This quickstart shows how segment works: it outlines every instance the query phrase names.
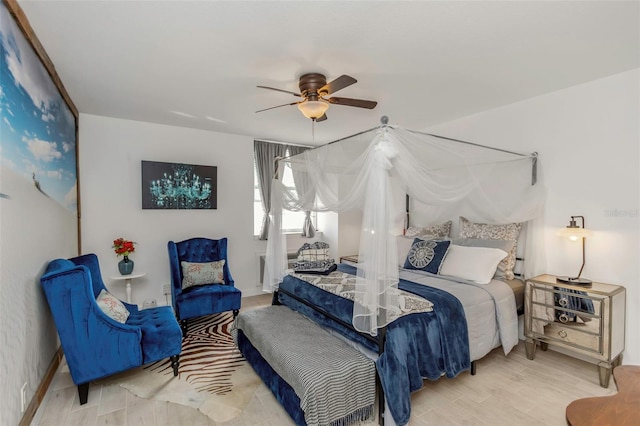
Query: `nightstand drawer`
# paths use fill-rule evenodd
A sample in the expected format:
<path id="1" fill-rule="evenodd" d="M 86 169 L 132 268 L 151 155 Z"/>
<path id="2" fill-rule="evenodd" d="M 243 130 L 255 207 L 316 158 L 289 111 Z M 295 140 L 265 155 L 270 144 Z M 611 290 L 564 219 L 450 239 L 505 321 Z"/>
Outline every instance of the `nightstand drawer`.
<path id="1" fill-rule="evenodd" d="M 599 334 L 594 334 L 586 327 L 590 327 L 585 324 L 580 324 L 581 328 L 577 325 L 556 323 L 550 323 L 544 327 L 544 337 L 557 342 L 561 342 L 565 344 L 600 354 L 602 354 L 602 340 Z"/>

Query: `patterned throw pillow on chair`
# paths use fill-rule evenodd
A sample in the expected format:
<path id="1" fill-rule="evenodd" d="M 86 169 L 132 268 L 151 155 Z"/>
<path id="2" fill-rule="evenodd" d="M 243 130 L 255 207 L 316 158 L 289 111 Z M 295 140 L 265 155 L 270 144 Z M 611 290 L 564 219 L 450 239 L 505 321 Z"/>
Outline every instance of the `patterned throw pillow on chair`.
<path id="1" fill-rule="evenodd" d="M 452 242 L 448 240 L 423 240 L 419 238 L 415 238 L 412 246 L 407 255 L 404 266 L 405 269 L 412 269 L 425 271 L 434 274 L 438 274 L 443 261 Z"/>
<path id="2" fill-rule="evenodd" d="M 194 286 L 212 284 L 225 284 L 223 270 L 225 260 L 219 260 L 219 261 L 199 263 L 195 263 L 182 261 L 181 263 L 183 274 L 182 289 L 184 290 Z"/>
<path id="3" fill-rule="evenodd" d="M 100 293 L 96 301 L 101 310 L 108 316 L 114 320 L 120 323 L 125 323 L 129 317 L 130 313 L 121 301 L 103 289 Z"/>

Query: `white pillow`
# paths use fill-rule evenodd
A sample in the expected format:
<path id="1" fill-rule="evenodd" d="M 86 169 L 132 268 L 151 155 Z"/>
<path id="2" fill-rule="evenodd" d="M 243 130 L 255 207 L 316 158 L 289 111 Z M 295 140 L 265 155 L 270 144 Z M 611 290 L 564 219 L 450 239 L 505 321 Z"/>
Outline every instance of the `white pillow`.
<path id="1" fill-rule="evenodd" d="M 459 238 L 451 243 L 461 246 L 476 247 L 498 248 L 510 254 L 515 246 L 517 242 L 510 240 L 487 239 L 465 238 Z M 507 257 L 498 264 L 494 278 L 502 280 L 506 280 L 507 270 Z"/>
<path id="2" fill-rule="evenodd" d="M 439 273 L 441 275 L 446 275 L 464 279 L 480 284 L 488 284 L 496 273 L 497 265 L 509 254 L 503 250 L 497 248 L 475 247 L 460 246 L 452 244 L 441 266 Z"/>
<path id="3" fill-rule="evenodd" d="M 120 323 L 125 323 L 129 317 L 130 313 L 126 308 L 121 301 L 103 289 L 100 293 L 96 301 L 101 310 L 108 316 L 114 320 Z"/>

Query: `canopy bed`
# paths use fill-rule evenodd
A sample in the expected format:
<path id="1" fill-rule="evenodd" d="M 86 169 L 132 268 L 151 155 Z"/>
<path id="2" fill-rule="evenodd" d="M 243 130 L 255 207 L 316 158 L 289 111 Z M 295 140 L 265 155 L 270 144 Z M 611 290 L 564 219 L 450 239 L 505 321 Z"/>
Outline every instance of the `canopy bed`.
<path id="1" fill-rule="evenodd" d="M 263 290 L 276 293 L 274 301 L 301 313 L 354 344 L 375 359 L 380 385 L 380 408 L 388 404 L 385 420 L 402 425 L 408 422 L 410 414 L 410 392 L 420 389 L 424 378 L 434 380 L 444 375 L 451 377 L 476 366 L 472 362 L 481 358 L 494 348 L 501 346 L 506 354 L 517 344 L 517 312 L 513 286 L 506 284 L 513 280 L 517 252 L 525 256 L 520 273 L 527 276 L 535 274 L 542 265 L 537 246 L 540 236 L 544 189 L 537 168 L 537 154 L 522 154 L 400 128 L 388 125 L 384 116 L 382 126 L 281 160 L 292 168 L 296 191 L 286 189 L 277 178 L 272 181 L 270 227 Z M 362 211 L 360 242 L 357 267 L 343 265 L 325 277 L 286 272 L 286 241 L 281 230 L 281 210 Z M 451 228 L 458 228 L 459 239 L 453 239 Z"/>

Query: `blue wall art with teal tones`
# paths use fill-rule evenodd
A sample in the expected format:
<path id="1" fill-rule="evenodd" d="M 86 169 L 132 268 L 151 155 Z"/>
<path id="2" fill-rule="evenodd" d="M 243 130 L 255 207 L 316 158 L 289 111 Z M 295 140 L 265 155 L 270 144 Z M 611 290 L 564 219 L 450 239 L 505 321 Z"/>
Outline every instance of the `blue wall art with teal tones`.
<path id="1" fill-rule="evenodd" d="M 217 167 L 213 166 L 192 165 L 177 163 L 171 163 L 148 161 L 142 161 L 142 209 L 217 209 Z"/>

